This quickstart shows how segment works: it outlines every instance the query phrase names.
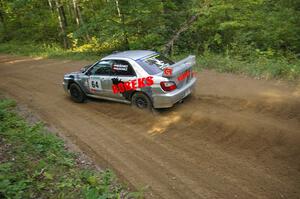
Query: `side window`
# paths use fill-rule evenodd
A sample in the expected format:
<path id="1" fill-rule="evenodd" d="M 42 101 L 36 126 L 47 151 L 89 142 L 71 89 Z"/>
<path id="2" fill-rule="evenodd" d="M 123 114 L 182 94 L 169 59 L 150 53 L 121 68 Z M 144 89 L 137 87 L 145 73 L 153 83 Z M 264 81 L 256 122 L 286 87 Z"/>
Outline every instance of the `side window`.
<path id="1" fill-rule="evenodd" d="M 112 69 L 113 75 L 120 76 L 136 76 L 135 72 L 132 67 L 127 61 L 121 60 L 114 60 L 112 65 Z"/>
<path id="2" fill-rule="evenodd" d="M 98 62 L 89 72 L 89 75 L 111 75 L 112 71 L 112 62 L 110 61 L 102 61 Z"/>

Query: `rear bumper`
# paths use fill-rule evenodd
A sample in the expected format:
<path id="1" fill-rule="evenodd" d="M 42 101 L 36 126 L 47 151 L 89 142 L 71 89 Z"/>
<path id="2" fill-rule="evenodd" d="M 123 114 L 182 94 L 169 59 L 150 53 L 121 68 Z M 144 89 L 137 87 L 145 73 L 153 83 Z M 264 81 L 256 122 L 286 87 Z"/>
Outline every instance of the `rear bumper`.
<path id="1" fill-rule="evenodd" d="M 196 82 L 196 78 L 192 78 L 189 83 L 185 85 L 181 88 L 172 92 L 168 93 L 154 95 L 153 98 L 153 107 L 156 108 L 168 108 L 173 106 L 174 104 L 183 99 L 191 93 L 194 86 Z"/>

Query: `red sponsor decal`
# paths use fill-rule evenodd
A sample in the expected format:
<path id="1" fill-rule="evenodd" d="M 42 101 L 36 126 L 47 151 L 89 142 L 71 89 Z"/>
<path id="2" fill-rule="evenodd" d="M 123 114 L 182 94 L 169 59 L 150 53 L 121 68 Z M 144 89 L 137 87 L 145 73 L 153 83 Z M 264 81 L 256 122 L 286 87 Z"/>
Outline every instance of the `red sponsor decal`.
<path id="1" fill-rule="evenodd" d="M 144 87 L 153 85 L 154 81 L 152 76 L 150 76 L 146 78 L 140 78 L 136 79 L 126 82 L 121 82 L 112 86 L 113 93 L 122 93 L 126 91 L 129 91 L 136 90 L 136 88 L 142 88 Z M 137 86 L 136 84 L 137 82 Z"/>
<path id="2" fill-rule="evenodd" d="M 167 76 L 172 76 L 172 68 L 170 68 L 168 67 L 164 69 L 164 75 Z"/>
<path id="3" fill-rule="evenodd" d="M 177 78 L 179 82 L 180 81 L 181 81 L 187 78 L 190 74 L 190 70 L 188 70 L 182 74 Z"/>

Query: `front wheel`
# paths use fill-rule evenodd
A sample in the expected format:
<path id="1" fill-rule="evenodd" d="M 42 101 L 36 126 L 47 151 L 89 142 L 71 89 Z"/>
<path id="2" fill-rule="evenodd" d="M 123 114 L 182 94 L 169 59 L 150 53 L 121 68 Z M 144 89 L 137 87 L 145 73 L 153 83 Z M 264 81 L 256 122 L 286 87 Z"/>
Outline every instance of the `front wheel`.
<path id="1" fill-rule="evenodd" d="M 76 83 L 72 83 L 70 86 L 70 93 L 72 100 L 78 103 L 80 103 L 84 102 L 86 97 L 82 90 L 81 89 Z"/>
<path id="2" fill-rule="evenodd" d="M 138 108 L 141 109 L 146 109 L 150 110 L 152 107 L 152 103 L 148 96 L 143 93 L 139 92 L 136 93 L 135 92 L 131 100 L 132 101 L 132 105 L 133 105 Z"/>

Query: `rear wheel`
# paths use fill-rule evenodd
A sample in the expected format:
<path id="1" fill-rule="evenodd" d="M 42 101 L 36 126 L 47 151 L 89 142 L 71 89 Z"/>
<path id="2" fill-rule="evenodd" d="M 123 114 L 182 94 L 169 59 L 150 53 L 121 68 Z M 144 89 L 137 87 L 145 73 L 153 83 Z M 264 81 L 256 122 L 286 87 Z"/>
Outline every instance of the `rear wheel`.
<path id="1" fill-rule="evenodd" d="M 132 97 L 132 105 L 133 105 L 138 108 L 141 109 L 146 109 L 150 110 L 152 107 L 152 103 L 148 96 L 145 94 L 141 92 L 136 92 L 138 93 L 134 93 L 134 95 Z"/>
<path id="2" fill-rule="evenodd" d="M 72 100 L 78 103 L 80 103 L 84 102 L 86 97 L 82 90 L 81 89 L 76 83 L 72 83 L 70 86 L 70 93 Z"/>

